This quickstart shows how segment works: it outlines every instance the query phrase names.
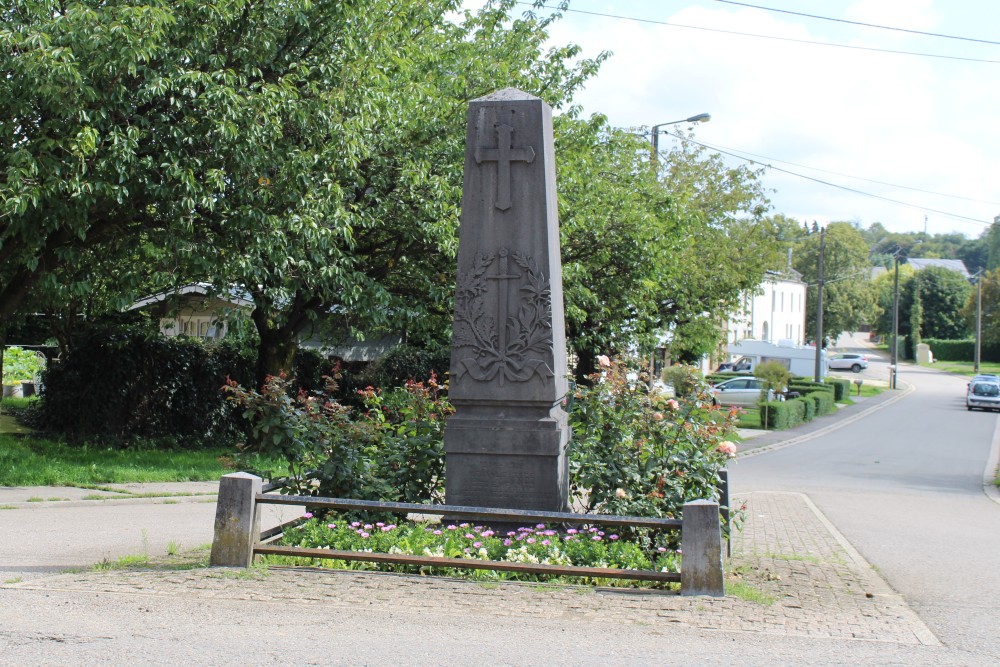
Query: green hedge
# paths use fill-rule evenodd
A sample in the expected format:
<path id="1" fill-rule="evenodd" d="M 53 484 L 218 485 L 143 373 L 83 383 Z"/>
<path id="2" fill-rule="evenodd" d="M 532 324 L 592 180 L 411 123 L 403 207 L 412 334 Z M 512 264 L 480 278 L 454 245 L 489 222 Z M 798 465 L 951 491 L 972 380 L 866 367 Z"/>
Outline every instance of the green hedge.
<path id="1" fill-rule="evenodd" d="M 780 430 L 792 428 L 804 422 L 811 420 L 814 409 L 813 400 L 804 398 L 782 401 L 772 401 L 765 404 L 768 408 L 765 412 L 763 404 L 760 411 L 762 427 L 773 430 Z"/>
<path id="2" fill-rule="evenodd" d="M 75 342 L 70 351 L 59 363 L 51 365 L 42 377 L 45 389 L 39 417 L 46 428 L 75 438 L 99 436 L 121 441 L 139 438 L 171 439 L 183 444 L 208 445 L 229 441 L 238 434 L 237 422 L 232 417 L 233 408 L 224 399 L 221 389 L 228 376 L 242 383 L 252 383 L 254 360 L 244 351 L 226 344 L 207 345 L 197 340 L 151 336 L 138 329 L 115 329 L 99 327 Z"/>
<path id="3" fill-rule="evenodd" d="M 852 381 L 844 378 L 826 378 L 826 383 L 834 387 L 834 398 L 836 402 L 843 402 L 850 394 L 850 392 Z"/>
<path id="4" fill-rule="evenodd" d="M 832 413 L 837 408 L 834 400 L 833 393 L 829 391 L 813 391 L 802 398 L 811 399 L 815 402 L 816 408 L 816 416 L 821 416 Z"/>
<path id="5" fill-rule="evenodd" d="M 823 391 L 834 394 L 836 390 L 832 384 L 824 383 L 818 383 L 810 381 L 798 380 L 793 380 L 789 386 L 789 391 L 796 391 L 803 395 L 816 391 Z"/>
<path id="6" fill-rule="evenodd" d="M 793 400 L 802 404 L 803 406 L 803 413 L 802 422 L 810 422 L 815 418 L 816 414 L 817 406 L 815 401 L 807 395 Z"/>

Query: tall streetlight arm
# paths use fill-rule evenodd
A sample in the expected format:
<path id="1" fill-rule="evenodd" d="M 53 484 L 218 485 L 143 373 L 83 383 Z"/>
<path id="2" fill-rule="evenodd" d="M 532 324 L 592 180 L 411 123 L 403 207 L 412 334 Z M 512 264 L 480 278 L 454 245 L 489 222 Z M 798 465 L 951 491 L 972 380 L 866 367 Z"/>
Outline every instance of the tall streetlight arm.
<path id="1" fill-rule="evenodd" d="M 655 125 L 651 126 L 651 141 L 653 149 L 654 161 L 658 153 L 658 139 L 660 132 L 660 128 L 672 125 L 687 123 L 701 123 L 710 121 L 712 116 L 708 113 L 702 113 L 683 119 Z"/>

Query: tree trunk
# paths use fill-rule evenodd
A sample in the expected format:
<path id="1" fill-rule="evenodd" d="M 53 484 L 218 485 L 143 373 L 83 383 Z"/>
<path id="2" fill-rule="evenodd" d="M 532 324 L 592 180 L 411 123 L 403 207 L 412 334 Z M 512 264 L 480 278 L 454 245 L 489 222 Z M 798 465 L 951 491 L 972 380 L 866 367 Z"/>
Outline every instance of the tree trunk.
<path id="1" fill-rule="evenodd" d="M 589 377 L 598 371 L 597 362 L 597 357 L 599 350 L 592 346 L 588 346 L 577 349 L 577 362 L 574 371 L 575 380 L 578 384 L 587 385 L 592 384 Z"/>
<path id="2" fill-rule="evenodd" d="M 285 327 L 263 331 L 258 331 L 260 338 L 260 342 L 255 373 L 255 379 L 258 390 L 269 376 L 276 376 L 284 372 L 289 379 L 294 379 L 294 360 L 298 347 L 297 332 L 291 332 Z"/>

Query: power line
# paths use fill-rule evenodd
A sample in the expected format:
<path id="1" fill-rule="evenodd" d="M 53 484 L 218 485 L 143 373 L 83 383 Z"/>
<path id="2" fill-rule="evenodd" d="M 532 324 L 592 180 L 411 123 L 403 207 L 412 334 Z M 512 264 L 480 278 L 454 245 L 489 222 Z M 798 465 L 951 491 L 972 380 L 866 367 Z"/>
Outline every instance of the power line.
<path id="1" fill-rule="evenodd" d="M 995 45 L 1000 45 L 1000 42 L 982 39 L 936 33 L 896 27 L 822 16 L 763 6 L 729 0 L 714 0 L 717 2 L 796 16 L 867 27 L 941 38 Z"/>
<path id="2" fill-rule="evenodd" d="M 718 147 L 770 161 L 777 162 L 811 170 L 845 177 L 853 179 L 931 195 L 973 202 L 1000 206 L 1000 202 L 985 200 L 933 191 L 857 176 L 796 163 L 754 153 L 740 149 L 718 145 Z"/>
<path id="3" fill-rule="evenodd" d="M 946 211 L 930 208 L 852 188 L 802 174 L 768 164 L 767 168 L 830 187 L 872 198 L 928 212 L 932 212 L 952 218 L 962 222 L 970 222 L 989 227 L 990 222 Z M 684 141 L 687 141 L 699 146 L 748 162 L 755 162 L 755 161 L 737 154 L 712 145 L 697 141 L 688 137 L 668 132 L 664 133 Z"/>
<path id="4" fill-rule="evenodd" d="M 743 36 L 787 42 L 822 46 L 845 49 L 904 55 L 918 56 L 941 59 L 994 64 L 1000 64 L 1000 60 L 974 58 L 898 50 L 876 48 L 800 39 L 782 37 L 680 24 L 663 21 L 618 15 L 584 10 L 555 7 L 543 4 L 537 5 L 531 2 L 519 2 L 518 4 L 529 5 L 533 7 L 551 9 L 598 17 L 632 21 L 643 23 L 711 32 Z"/>

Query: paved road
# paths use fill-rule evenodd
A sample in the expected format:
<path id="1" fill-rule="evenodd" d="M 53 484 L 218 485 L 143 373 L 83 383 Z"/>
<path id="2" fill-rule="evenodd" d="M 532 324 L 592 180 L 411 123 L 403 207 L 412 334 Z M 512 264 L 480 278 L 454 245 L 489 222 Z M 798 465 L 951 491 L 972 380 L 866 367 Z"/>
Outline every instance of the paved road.
<path id="1" fill-rule="evenodd" d="M 964 406 L 965 380 L 929 369 L 903 365 L 900 378 L 915 388 L 911 395 L 841 429 L 800 444 L 738 461 L 731 474 L 735 490 L 787 489 L 806 492 L 855 547 L 907 600 L 945 645 L 974 660 L 1000 661 L 1000 505 L 985 496 L 982 486 L 984 471 L 999 419 L 993 413 L 967 412 Z"/>

